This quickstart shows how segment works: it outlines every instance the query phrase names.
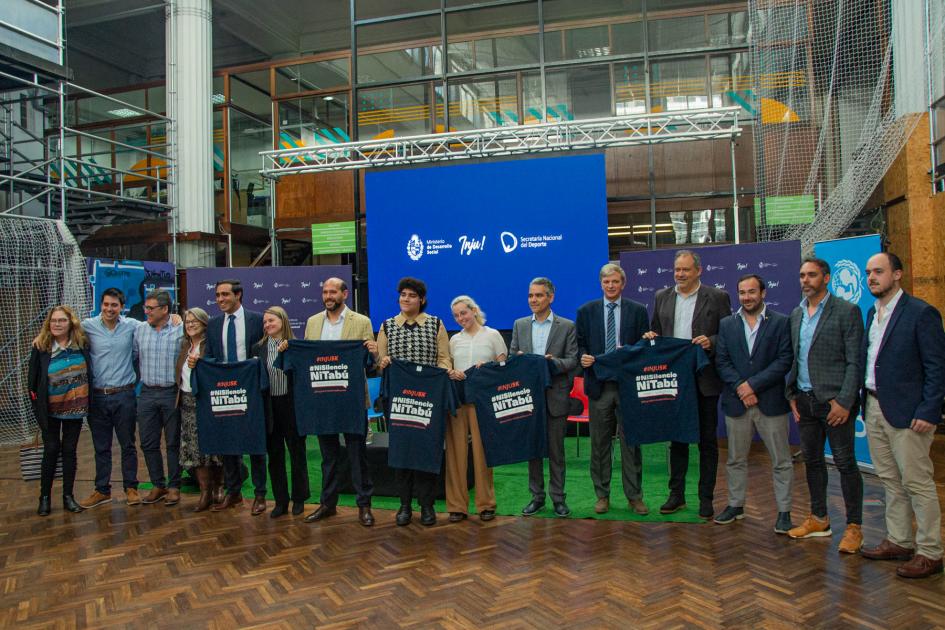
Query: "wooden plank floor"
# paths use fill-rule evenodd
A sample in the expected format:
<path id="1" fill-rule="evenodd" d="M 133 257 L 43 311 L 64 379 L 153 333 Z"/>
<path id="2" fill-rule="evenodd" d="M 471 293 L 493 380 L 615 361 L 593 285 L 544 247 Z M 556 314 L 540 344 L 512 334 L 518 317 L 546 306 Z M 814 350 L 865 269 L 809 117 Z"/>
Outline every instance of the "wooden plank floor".
<path id="1" fill-rule="evenodd" d="M 307 525 L 298 519 L 251 517 L 247 508 L 224 514 L 191 514 L 192 496 L 173 509 L 160 505 L 131 508 L 118 502 L 76 515 L 64 513 L 55 487 L 53 515 L 44 519 L 34 515 L 39 484 L 20 482 L 16 449 L 0 449 L 0 627 L 30 628 L 123 626 L 232 629 L 237 627 L 578 628 L 720 628 L 945 628 L 945 581 L 942 577 L 912 582 L 895 577 L 895 563 L 879 563 L 837 554 L 839 532 L 831 539 L 796 541 L 772 534 L 774 505 L 766 453 L 753 452 L 747 518 L 730 526 L 511 518 L 503 516 L 485 525 L 474 518 L 457 525 L 395 527 L 392 512 L 377 511 L 378 523 L 372 530 L 358 526 L 354 509 L 344 509 L 324 524 Z M 869 542 L 882 533 L 882 491 L 875 479 L 867 475 L 865 528 Z M 92 487 L 91 440 L 82 433 L 77 494 L 84 496 Z M 796 466 L 795 521 L 806 515 L 806 487 L 801 466 Z M 945 487 L 945 438 L 938 436 L 935 448 L 940 497 Z M 835 471 L 831 471 L 831 513 L 842 526 L 842 506 Z M 721 469 L 716 508 L 725 506 L 724 475 Z M 646 497 L 653 509 L 666 497 Z"/>

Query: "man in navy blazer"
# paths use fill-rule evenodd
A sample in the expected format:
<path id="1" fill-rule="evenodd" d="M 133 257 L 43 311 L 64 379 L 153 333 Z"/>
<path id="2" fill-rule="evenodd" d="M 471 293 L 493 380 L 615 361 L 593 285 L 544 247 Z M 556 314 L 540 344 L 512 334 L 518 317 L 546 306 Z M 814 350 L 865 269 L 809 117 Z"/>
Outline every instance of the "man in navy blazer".
<path id="1" fill-rule="evenodd" d="M 877 546 L 862 548 L 861 554 L 869 560 L 908 560 L 896 570 L 898 575 L 909 578 L 924 578 L 943 571 L 940 507 L 929 454 L 937 424 L 941 421 L 942 405 L 945 398 L 945 333 L 940 313 L 924 301 L 906 294 L 901 288 L 902 263 L 894 253 L 881 253 L 870 257 L 866 269 L 869 287 L 876 301 L 868 313 L 862 351 L 864 370 L 863 400 L 866 428 L 873 465 L 885 488 L 885 519 L 887 535 Z M 918 528 L 914 536 L 912 525 L 914 516 Z"/>
<path id="2" fill-rule="evenodd" d="M 578 309 L 576 320 L 578 350 L 581 365 L 584 369 L 584 390 L 589 400 L 589 429 L 591 441 L 590 473 L 597 498 L 594 511 L 600 514 L 608 512 L 612 466 L 613 437 L 616 428 L 620 440 L 623 489 L 630 508 L 640 515 L 648 514 L 649 510 L 642 497 L 642 457 L 640 446 L 628 447 L 620 429 L 619 393 L 617 382 L 599 382 L 593 371 L 594 356 L 614 351 L 619 347 L 636 343 L 648 329 L 648 318 L 645 306 L 620 296 L 626 284 L 626 274 L 619 265 L 608 263 L 602 267 L 599 276 L 604 297 L 586 303 Z"/>
<path id="3" fill-rule="evenodd" d="M 221 361 L 245 360 L 250 357 L 250 348 L 263 337 L 262 314 L 242 307 L 243 289 L 240 280 L 228 279 L 217 282 L 215 291 L 216 303 L 223 313 L 210 319 L 208 323 L 205 358 Z M 220 511 L 242 504 L 241 488 L 242 484 L 242 456 L 228 455 L 223 457 L 225 495 L 223 502 L 210 507 L 214 511 Z M 262 514 L 266 508 L 266 460 L 264 455 L 251 455 L 251 473 L 255 497 L 252 508 L 252 515 Z M 229 347 L 228 338 L 235 338 L 235 351 Z"/>
<path id="4" fill-rule="evenodd" d="M 764 280 L 755 273 L 741 277 L 737 285 L 740 310 L 720 322 L 716 355 L 716 368 L 725 385 L 721 397 L 728 437 L 728 458 L 726 468 L 729 497 L 727 507 L 713 520 L 719 524 L 727 524 L 743 518 L 748 469 L 747 464 L 754 431 L 758 431 L 769 453 L 772 463 L 775 494 L 778 511 L 774 529 L 776 533 L 785 534 L 793 527 L 790 516 L 793 480 L 793 468 L 788 439 L 790 406 L 785 395 L 785 379 L 793 363 L 789 317 L 768 309 L 764 301 L 766 293 Z"/>

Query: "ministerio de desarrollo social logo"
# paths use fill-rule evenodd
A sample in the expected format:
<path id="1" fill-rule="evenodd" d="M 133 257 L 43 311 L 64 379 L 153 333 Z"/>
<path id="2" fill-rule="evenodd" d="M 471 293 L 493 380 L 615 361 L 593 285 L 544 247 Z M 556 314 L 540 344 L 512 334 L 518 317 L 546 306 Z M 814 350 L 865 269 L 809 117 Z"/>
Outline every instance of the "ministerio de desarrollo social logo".
<path id="1" fill-rule="evenodd" d="M 407 254 L 410 259 L 417 262 L 423 255 L 423 242 L 417 234 L 413 234 L 408 241 L 406 248 Z"/>

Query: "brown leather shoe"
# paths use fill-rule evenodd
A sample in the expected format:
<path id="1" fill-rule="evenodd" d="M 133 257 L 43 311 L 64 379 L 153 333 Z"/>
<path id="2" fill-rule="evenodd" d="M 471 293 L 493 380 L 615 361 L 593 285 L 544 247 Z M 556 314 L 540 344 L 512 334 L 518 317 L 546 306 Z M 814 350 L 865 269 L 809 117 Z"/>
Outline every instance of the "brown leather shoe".
<path id="1" fill-rule="evenodd" d="M 633 510 L 636 514 L 641 515 L 649 515 L 649 509 L 646 503 L 642 499 L 632 499 L 628 501 L 629 508 Z"/>
<path id="2" fill-rule="evenodd" d="M 141 498 L 137 488 L 130 487 L 125 490 L 127 505 L 132 506 L 136 506 L 141 504 Z"/>
<path id="3" fill-rule="evenodd" d="M 111 502 L 112 500 L 111 494 L 107 494 L 101 493 L 94 489 L 90 496 L 79 502 L 80 507 L 83 509 L 88 509 Z"/>
<path id="4" fill-rule="evenodd" d="M 900 577 L 917 579 L 924 578 L 943 572 L 943 562 L 942 558 L 934 560 L 920 554 L 915 554 L 911 560 L 898 567 L 896 572 Z"/>
<path id="5" fill-rule="evenodd" d="M 601 497 L 603 498 L 598 498 L 594 506 L 595 513 L 599 514 L 603 514 L 609 511 L 609 497 Z"/>
<path id="6" fill-rule="evenodd" d="M 881 543 L 873 547 L 863 547 L 860 552 L 862 557 L 872 560 L 897 560 L 904 561 L 911 560 L 914 554 L 914 550 L 902 547 L 893 543 L 887 539 L 883 539 Z"/>
<path id="7" fill-rule="evenodd" d="M 358 518 L 360 524 L 366 527 L 370 527 L 374 525 L 375 521 L 370 507 L 359 507 L 359 511 Z"/>
<path id="8" fill-rule="evenodd" d="M 179 503 L 180 499 L 180 490 L 177 488 L 169 488 L 165 497 L 165 506 L 173 506 Z"/>
<path id="9" fill-rule="evenodd" d="M 254 517 L 262 514 L 266 511 L 267 507 L 266 501 L 265 497 L 260 497 L 256 496 L 254 499 L 251 510 L 251 513 Z"/>
<path id="10" fill-rule="evenodd" d="M 141 499 L 142 504 L 153 504 L 165 499 L 168 492 L 166 488 L 154 487 L 146 496 Z"/>
<path id="11" fill-rule="evenodd" d="M 241 505 L 244 502 L 242 496 L 238 494 L 226 494 L 222 502 L 213 505 L 209 510 L 216 512 L 221 511 Z"/>

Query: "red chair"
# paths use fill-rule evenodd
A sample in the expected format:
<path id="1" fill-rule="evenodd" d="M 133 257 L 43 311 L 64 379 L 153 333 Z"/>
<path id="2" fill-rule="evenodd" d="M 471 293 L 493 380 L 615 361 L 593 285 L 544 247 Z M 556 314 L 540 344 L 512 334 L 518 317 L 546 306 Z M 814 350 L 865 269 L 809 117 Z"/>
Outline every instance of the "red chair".
<path id="1" fill-rule="evenodd" d="M 577 456 L 580 457 L 580 423 L 589 424 L 588 400 L 584 390 L 584 381 L 583 377 L 575 377 L 573 386 L 570 394 L 570 398 L 580 401 L 583 405 L 583 412 L 578 415 L 569 415 L 566 421 L 576 423 L 577 441 Z"/>

